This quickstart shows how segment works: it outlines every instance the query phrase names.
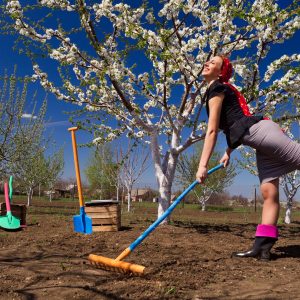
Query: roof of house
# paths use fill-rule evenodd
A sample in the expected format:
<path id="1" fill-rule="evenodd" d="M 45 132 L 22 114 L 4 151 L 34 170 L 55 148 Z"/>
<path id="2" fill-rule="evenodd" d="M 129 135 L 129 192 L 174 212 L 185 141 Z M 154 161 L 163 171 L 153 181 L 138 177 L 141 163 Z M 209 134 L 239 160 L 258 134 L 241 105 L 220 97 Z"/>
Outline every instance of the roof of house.
<path id="1" fill-rule="evenodd" d="M 148 193 L 149 192 L 151 192 L 151 189 L 147 188 L 142 188 L 138 189 L 132 189 L 131 194 L 131 196 L 142 196 Z"/>

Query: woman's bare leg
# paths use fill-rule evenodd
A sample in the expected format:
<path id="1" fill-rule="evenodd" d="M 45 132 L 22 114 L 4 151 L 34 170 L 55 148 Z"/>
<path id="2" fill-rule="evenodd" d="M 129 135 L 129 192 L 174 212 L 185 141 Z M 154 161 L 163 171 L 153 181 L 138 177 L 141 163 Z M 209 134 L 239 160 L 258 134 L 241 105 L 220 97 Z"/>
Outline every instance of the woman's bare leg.
<path id="1" fill-rule="evenodd" d="M 243 257 L 241 258 L 254 257 L 259 258 L 265 260 L 269 260 L 271 256 L 270 251 L 273 246 L 278 238 L 278 230 L 276 225 L 278 220 L 280 207 L 279 202 L 279 178 L 261 185 L 261 190 L 264 201 L 263 209 L 262 214 L 262 222 L 257 226 L 254 243 L 251 249 L 247 251 L 237 252 L 232 253 L 232 257 Z"/>
<path id="2" fill-rule="evenodd" d="M 279 199 L 279 180 L 278 178 L 276 179 L 266 183 L 261 184 L 261 190 L 262 196 L 264 200 L 262 215 L 262 224 L 271 225 L 276 225 L 278 220 L 280 208 Z"/>

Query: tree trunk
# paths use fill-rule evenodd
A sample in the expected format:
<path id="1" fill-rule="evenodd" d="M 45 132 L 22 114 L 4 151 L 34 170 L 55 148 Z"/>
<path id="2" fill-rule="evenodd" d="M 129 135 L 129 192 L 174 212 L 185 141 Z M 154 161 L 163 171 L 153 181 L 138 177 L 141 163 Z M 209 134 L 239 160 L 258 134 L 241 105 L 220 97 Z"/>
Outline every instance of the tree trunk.
<path id="1" fill-rule="evenodd" d="M 168 167 L 165 169 L 163 173 L 162 172 L 156 173 L 157 181 L 158 181 L 159 191 L 160 196 L 158 202 L 159 202 L 158 207 L 158 218 L 162 216 L 170 205 L 171 199 L 171 193 L 172 187 L 175 171 L 177 161 L 177 157 L 174 158 L 174 157 L 170 155 L 167 163 Z M 169 217 L 160 222 L 163 224 L 169 223 Z"/>
<path id="2" fill-rule="evenodd" d="M 124 203 L 125 191 L 124 184 L 122 187 L 122 197 L 121 195 L 122 206 L 123 208 Z"/>
<path id="3" fill-rule="evenodd" d="M 285 216 L 285 222 L 286 224 L 290 224 L 291 222 L 292 205 L 292 200 L 293 200 L 292 198 L 288 198 L 287 200 L 287 204 Z"/>
<path id="4" fill-rule="evenodd" d="M 204 200 L 205 201 L 201 201 L 201 211 L 205 211 L 206 209 L 206 201 Z"/>
<path id="5" fill-rule="evenodd" d="M 160 196 L 158 202 L 159 200 L 158 211 L 158 219 L 162 216 L 170 205 L 171 195 L 171 191 L 177 163 L 179 154 L 174 151 L 167 151 L 162 160 L 158 140 L 158 136 L 157 132 L 153 132 L 151 136 L 151 148 L 152 156 L 154 164 L 155 171 L 155 175 L 157 179 L 159 192 Z M 174 150 L 179 142 L 178 136 L 173 136 L 171 143 Z M 160 224 L 165 224 L 169 222 L 169 218 L 165 218 Z"/>
<path id="6" fill-rule="evenodd" d="M 50 188 L 50 192 L 49 201 L 52 202 L 52 194 L 54 186 L 51 184 Z"/>
<path id="7" fill-rule="evenodd" d="M 160 196 L 158 200 L 158 217 L 159 217 L 164 214 L 164 213 L 170 205 L 171 195 L 171 184 L 166 184 L 168 185 L 163 185 L 159 187 L 159 190 Z M 169 217 L 164 220 L 163 220 L 161 224 L 164 224 L 169 222 Z"/>
<path id="8" fill-rule="evenodd" d="M 28 195 L 27 202 L 27 206 L 30 206 L 32 201 L 33 193 L 33 189 L 34 188 L 30 187 L 27 192 L 27 197 Z"/>
<path id="9" fill-rule="evenodd" d="M 128 204 L 127 207 L 128 212 L 130 212 L 131 208 L 131 191 L 129 188 L 128 191 L 127 195 L 128 199 L 127 204 Z"/>
<path id="10" fill-rule="evenodd" d="M 119 200 L 119 186 L 117 186 L 116 192 L 116 196 L 118 202 Z"/>
<path id="11" fill-rule="evenodd" d="M 72 199 L 74 202 L 75 197 L 75 193 L 76 183 L 73 183 L 72 195 Z"/>

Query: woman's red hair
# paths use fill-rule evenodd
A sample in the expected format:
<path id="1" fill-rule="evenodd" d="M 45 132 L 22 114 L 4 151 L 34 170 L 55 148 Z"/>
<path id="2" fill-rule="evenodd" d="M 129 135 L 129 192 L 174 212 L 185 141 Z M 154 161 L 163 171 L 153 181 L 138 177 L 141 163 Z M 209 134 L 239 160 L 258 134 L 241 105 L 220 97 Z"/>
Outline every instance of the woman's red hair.
<path id="1" fill-rule="evenodd" d="M 230 61 L 227 57 L 221 55 L 220 57 L 221 57 L 223 61 L 221 69 L 220 80 L 220 81 L 225 83 L 228 82 L 231 77 L 233 73 L 233 69 L 232 65 Z"/>
<path id="2" fill-rule="evenodd" d="M 244 97 L 235 87 L 228 82 L 231 77 L 233 73 L 233 69 L 232 65 L 230 61 L 227 57 L 221 55 L 220 57 L 222 58 L 223 62 L 221 69 L 221 72 L 219 80 L 223 83 L 229 86 L 234 92 L 238 100 L 244 114 L 244 115 L 249 116 L 251 116 L 251 114 L 245 98 Z"/>

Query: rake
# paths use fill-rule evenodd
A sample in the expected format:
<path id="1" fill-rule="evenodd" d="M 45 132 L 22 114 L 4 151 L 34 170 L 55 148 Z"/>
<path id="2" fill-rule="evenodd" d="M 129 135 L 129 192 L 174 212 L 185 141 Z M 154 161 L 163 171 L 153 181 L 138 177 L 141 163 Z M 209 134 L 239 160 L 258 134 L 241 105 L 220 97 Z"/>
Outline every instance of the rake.
<path id="1" fill-rule="evenodd" d="M 132 273 L 136 275 L 140 275 L 144 274 L 145 267 L 144 266 L 122 261 L 125 258 L 154 230 L 163 220 L 169 216 L 174 209 L 179 203 L 199 182 L 196 179 L 170 206 L 156 221 L 152 224 L 127 248 L 120 254 L 117 258 L 113 259 L 107 257 L 90 254 L 88 257 L 89 261 L 94 265 L 99 268 L 111 271 L 114 271 L 122 273 Z M 220 164 L 213 168 L 208 171 L 208 175 L 224 167 L 224 164 Z"/>

